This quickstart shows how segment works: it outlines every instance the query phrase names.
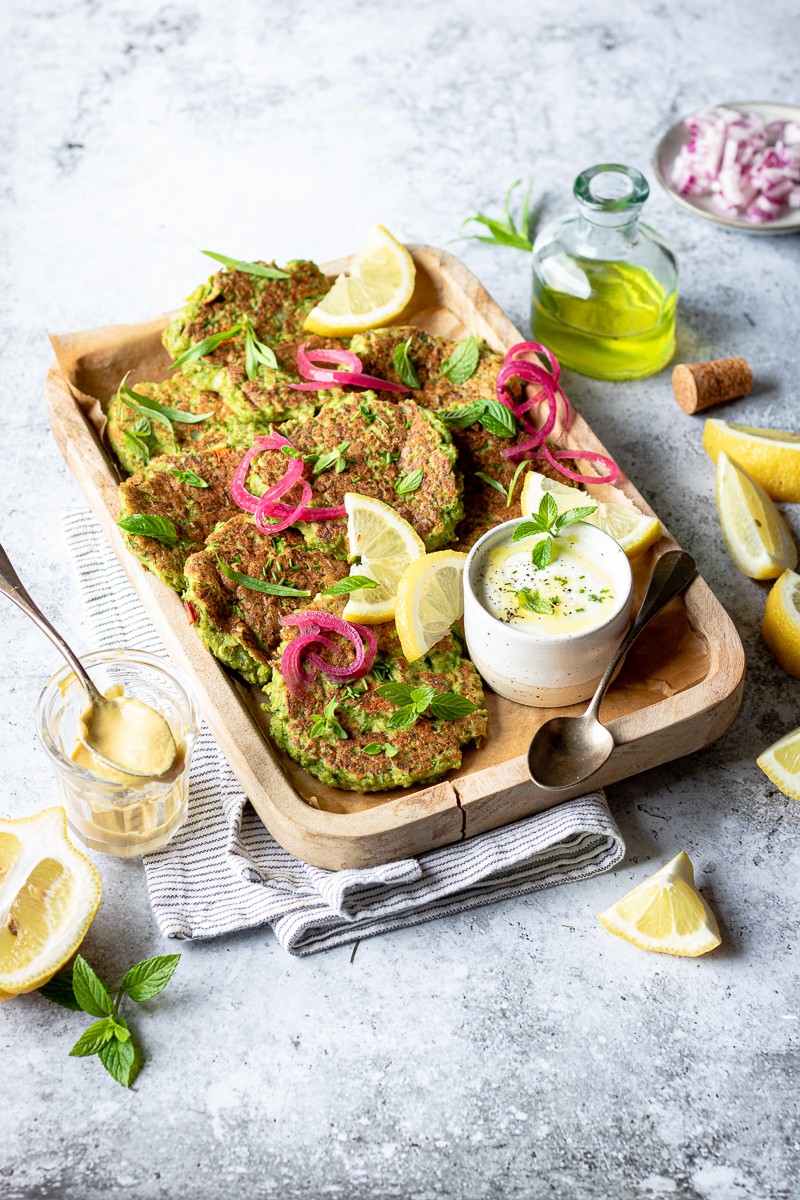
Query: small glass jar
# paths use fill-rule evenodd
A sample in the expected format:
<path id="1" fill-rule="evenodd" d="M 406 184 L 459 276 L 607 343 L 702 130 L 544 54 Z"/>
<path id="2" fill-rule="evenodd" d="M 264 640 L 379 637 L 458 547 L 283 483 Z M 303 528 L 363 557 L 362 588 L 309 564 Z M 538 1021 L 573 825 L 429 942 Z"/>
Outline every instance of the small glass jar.
<path id="1" fill-rule="evenodd" d="M 70 828 L 89 849 L 129 858 L 165 847 L 187 818 L 189 767 L 199 728 L 199 715 L 191 690 L 181 675 L 167 661 L 142 651 L 116 648 L 91 653 L 80 659 L 102 693 L 123 686 L 125 695 L 145 701 L 167 720 L 179 752 L 171 770 L 159 778 L 143 779 L 117 772 L 94 759 L 78 738 L 77 721 L 87 705 L 86 694 L 71 669 L 66 665 L 46 683 L 37 705 L 37 731 L 60 785 Z"/>
<path id="2" fill-rule="evenodd" d="M 617 164 L 599 164 L 579 174 L 573 188 L 579 211 L 549 224 L 538 234 L 533 247 L 533 296 L 531 324 L 534 338 L 551 348 L 565 366 L 585 375 L 607 379 L 626 379 L 650 375 L 662 369 L 673 355 L 677 290 L 677 266 L 673 252 L 653 230 L 638 221 L 649 192 L 647 180 L 637 169 Z"/>

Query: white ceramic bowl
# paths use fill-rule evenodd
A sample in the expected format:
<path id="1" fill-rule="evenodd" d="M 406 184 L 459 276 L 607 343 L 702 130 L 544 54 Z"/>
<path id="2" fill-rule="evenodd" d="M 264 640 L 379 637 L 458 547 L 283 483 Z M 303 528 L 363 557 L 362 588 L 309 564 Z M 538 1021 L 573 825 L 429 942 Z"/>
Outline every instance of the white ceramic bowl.
<path id="1" fill-rule="evenodd" d="M 570 527 L 569 533 L 601 550 L 605 567 L 614 583 L 614 604 L 601 623 L 583 632 L 555 634 L 526 627 L 508 625 L 491 614 L 478 597 L 477 582 L 490 549 L 509 539 L 521 518 L 495 527 L 476 542 L 467 559 L 464 574 L 464 620 L 466 640 L 471 658 L 482 677 L 495 692 L 518 703 L 535 707 L 562 707 L 583 701 L 591 696 L 629 626 L 633 586 L 631 567 L 626 555 L 613 538 L 600 529 L 582 522 Z"/>

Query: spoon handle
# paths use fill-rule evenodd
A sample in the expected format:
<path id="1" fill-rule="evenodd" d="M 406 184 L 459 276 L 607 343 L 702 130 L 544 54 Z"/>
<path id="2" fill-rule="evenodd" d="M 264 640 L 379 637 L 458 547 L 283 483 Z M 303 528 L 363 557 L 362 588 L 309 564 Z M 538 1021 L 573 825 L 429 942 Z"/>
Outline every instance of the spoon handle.
<path id="1" fill-rule="evenodd" d="M 93 700 L 98 696 L 97 690 L 80 661 L 62 637 L 33 601 L 20 580 L 4 548 L 0 544 L 0 594 L 4 595 L 17 605 L 49 638 L 58 649 L 71 667 Z"/>
<path id="2" fill-rule="evenodd" d="M 675 550 L 667 552 L 661 556 L 656 564 L 641 605 L 635 619 L 601 679 L 585 715 L 597 718 L 602 699 L 618 666 L 634 642 L 658 613 L 687 587 L 696 573 L 696 562 L 687 552 Z"/>

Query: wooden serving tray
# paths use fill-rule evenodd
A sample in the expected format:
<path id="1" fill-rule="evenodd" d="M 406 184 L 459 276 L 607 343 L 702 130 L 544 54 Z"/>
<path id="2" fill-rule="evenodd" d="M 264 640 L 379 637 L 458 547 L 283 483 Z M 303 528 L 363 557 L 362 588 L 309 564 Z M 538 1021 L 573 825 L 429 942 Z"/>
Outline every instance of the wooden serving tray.
<path id="1" fill-rule="evenodd" d="M 126 370 L 132 370 L 132 381 L 164 378 L 170 364 L 159 340 L 168 315 L 137 326 L 120 326 L 52 338 L 60 362 L 48 372 L 46 391 L 51 428 L 60 449 L 174 662 L 192 677 L 204 717 L 265 826 L 286 850 L 307 862 L 329 869 L 363 867 L 407 857 L 499 827 L 578 795 L 697 750 L 721 735 L 730 725 L 741 703 L 745 657 L 735 626 L 703 580 L 697 577 L 685 594 L 658 618 L 635 646 L 605 700 L 602 712 L 617 745 L 609 760 L 589 782 L 557 793 L 542 793 L 529 779 L 525 754 L 532 732 L 554 711 L 518 706 L 487 691 L 489 734 L 482 747 L 466 751 L 462 767 L 434 785 L 364 796 L 325 787 L 275 748 L 264 734 L 263 693 L 236 680 L 203 646 L 188 623 L 180 598 L 141 566 L 127 550 L 118 527 L 117 469 L 102 440 L 102 407 Z M 401 320 L 449 337 L 475 332 L 500 352 L 524 338 L 458 258 L 429 246 L 409 246 L 417 267 L 416 293 Z M 614 487 L 600 485 L 587 489 L 599 499 L 630 500 L 647 512 L 652 511 L 624 475 Z M 676 544 L 666 533 L 656 547 L 634 563 L 638 603 L 656 557 Z M 578 415 L 565 444 L 603 452 L 604 447 Z M 347 267 L 348 259 L 324 267 L 332 276 Z"/>

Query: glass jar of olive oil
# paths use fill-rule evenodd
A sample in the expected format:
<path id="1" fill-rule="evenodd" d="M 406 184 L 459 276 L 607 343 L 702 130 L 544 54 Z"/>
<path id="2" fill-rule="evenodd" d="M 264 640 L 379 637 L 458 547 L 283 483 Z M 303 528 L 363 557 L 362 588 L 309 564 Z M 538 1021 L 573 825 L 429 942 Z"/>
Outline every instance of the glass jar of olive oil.
<path id="1" fill-rule="evenodd" d="M 677 265 L 672 251 L 654 231 L 638 221 L 649 192 L 648 182 L 637 169 L 617 164 L 600 164 L 580 173 L 573 188 L 579 211 L 547 225 L 536 238 L 533 248 L 533 296 L 531 324 L 534 338 L 551 348 L 564 365 L 584 375 L 607 379 L 625 379 L 651 375 L 664 367 L 673 355 L 677 293 Z"/>

